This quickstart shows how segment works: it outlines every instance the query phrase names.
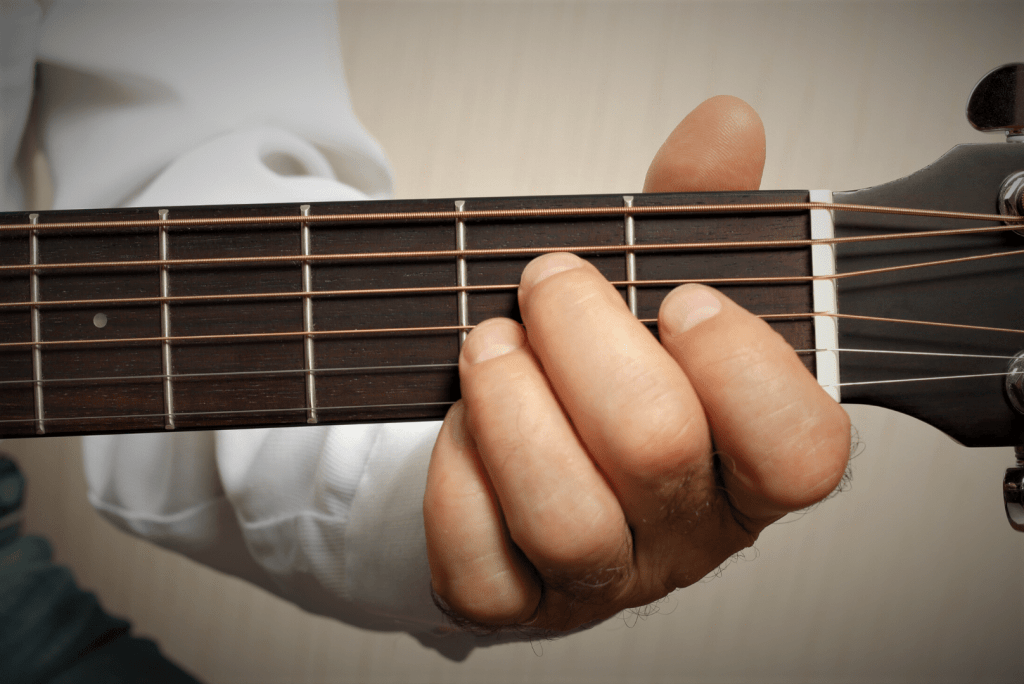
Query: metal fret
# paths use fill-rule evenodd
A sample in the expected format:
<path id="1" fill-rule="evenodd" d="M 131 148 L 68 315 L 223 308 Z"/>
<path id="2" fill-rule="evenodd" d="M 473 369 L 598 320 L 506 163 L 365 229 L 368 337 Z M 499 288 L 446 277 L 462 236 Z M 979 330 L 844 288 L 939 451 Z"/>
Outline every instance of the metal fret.
<path id="1" fill-rule="evenodd" d="M 306 398 L 307 402 L 306 421 L 311 424 L 319 423 L 318 417 L 314 370 L 315 365 L 314 348 L 314 338 L 308 334 L 304 339 L 304 364 L 306 383 Z M 313 291 L 311 265 L 310 261 L 304 261 L 302 265 L 302 283 L 303 291 L 306 295 L 303 299 L 303 320 L 304 332 L 313 333 L 313 303 L 310 295 Z M 303 256 L 311 256 L 311 244 L 310 227 L 308 222 L 302 222 L 300 226 L 301 232 L 301 251 Z M 307 218 L 310 214 L 310 205 L 300 205 L 300 214 Z"/>
<path id="2" fill-rule="evenodd" d="M 165 410 L 165 430 L 175 430 L 175 419 L 173 399 L 171 344 L 169 338 L 162 341 L 162 358 L 163 390 Z M 170 303 L 164 300 L 161 304 L 161 335 L 166 338 L 171 337 Z M 166 261 L 169 257 L 167 225 L 162 225 L 158 228 L 159 258 Z M 160 297 L 169 297 L 169 273 L 167 265 L 160 267 Z M 158 211 L 161 221 L 166 221 L 170 211 L 166 209 L 162 209 Z"/>
<path id="3" fill-rule="evenodd" d="M 463 290 L 458 293 L 457 305 L 458 309 L 458 321 L 460 326 L 469 326 L 468 291 Z M 468 286 L 468 270 L 465 257 L 459 256 L 457 260 L 457 284 L 461 287 Z M 464 220 L 456 219 L 456 250 L 466 250 L 466 228 Z M 460 212 L 464 211 L 465 201 L 458 200 L 454 202 L 456 211 Z M 459 334 L 460 346 L 465 341 L 468 331 L 464 329 Z"/>
<path id="4" fill-rule="evenodd" d="M 635 252 L 631 250 L 627 250 L 625 254 L 626 260 L 626 279 L 629 283 L 637 281 L 636 270 L 636 257 Z M 628 214 L 624 217 L 625 221 L 625 245 L 630 246 L 635 245 L 635 224 L 632 214 Z M 634 316 L 638 316 L 637 289 L 635 285 L 627 285 L 627 301 L 630 311 Z M 632 207 L 634 198 L 633 196 L 623 196 L 624 207 Z"/>
<path id="5" fill-rule="evenodd" d="M 34 392 L 35 422 L 35 430 L 37 434 L 45 434 L 44 415 L 44 404 L 42 378 L 41 335 L 41 324 L 39 307 L 35 303 L 40 302 L 39 279 L 37 270 L 31 270 L 30 275 L 30 300 L 34 304 L 31 309 L 31 330 L 32 340 L 35 344 L 32 349 L 32 357 Z M 29 257 L 30 265 L 39 265 L 39 248 L 37 231 L 31 230 L 29 237 Z M 33 213 L 29 215 L 30 223 L 34 225 L 38 224 L 39 214 Z"/>

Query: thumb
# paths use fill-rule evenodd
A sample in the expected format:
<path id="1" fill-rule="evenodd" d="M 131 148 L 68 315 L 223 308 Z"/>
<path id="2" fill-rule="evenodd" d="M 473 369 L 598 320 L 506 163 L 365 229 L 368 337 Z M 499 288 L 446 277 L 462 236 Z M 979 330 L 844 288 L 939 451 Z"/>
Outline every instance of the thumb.
<path id="1" fill-rule="evenodd" d="M 744 101 L 731 96 L 716 96 L 702 103 L 682 120 L 656 154 L 649 168 L 644 185 L 644 192 L 688 192 L 742 190 L 755 190 L 759 189 L 765 158 L 765 137 L 763 125 L 757 113 Z"/>

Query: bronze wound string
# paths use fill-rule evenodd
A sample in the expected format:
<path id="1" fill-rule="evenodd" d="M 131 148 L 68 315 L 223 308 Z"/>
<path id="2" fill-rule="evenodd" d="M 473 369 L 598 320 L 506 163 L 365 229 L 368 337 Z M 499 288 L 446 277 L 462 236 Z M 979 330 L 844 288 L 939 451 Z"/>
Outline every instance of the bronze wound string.
<path id="1" fill-rule="evenodd" d="M 549 218 L 584 218 L 594 216 L 634 216 L 676 214 L 778 213 L 801 212 L 818 209 L 948 219 L 1001 222 L 1002 225 L 959 229 L 879 234 L 815 240 L 810 239 L 757 240 L 636 245 L 629 246 L 630 251 L 701 250 L 793 248 L 824 244 L 828 245 L 1004 232 L 1017 229 L 1024 218 L 992 214 L 818 202 L 779 202 L 732 204 L 592 207 L 416 212 L 391 212 L 297 216 L 268 216 L 61 222 L 0 225 L 0 232 L 68 230 L 214 226 L 252 227 L 262 225 L 286 225 L 298 223 L 383 223 L 396 221 Z M 59 269 L 252 264 L 283 262 L 314 263 L 320 261 L 377 260 L 525 256 L 567 251 L 590 254 L 624 251 L 626 245 L 591 245 L 570 247 L 538 247 L 363 252 L 342 254 L 135 260 L 107 262 L 73 262 L 53 264 L 0 265 L 0 272 Z"/>
<path id="2" fill-rule="evenodd" d="M 345 213 L 302 216 L 244 216 L 197 218 L 82 221 L 59 221 L 35 224 L 25 223 L 0 226 L 0 233 L 35 230 L 102 229 L 215 226 L 229 227 L 305 223 L 377 223 L 415 221 L 440 221 L 498 219 L 615 217 L 673 214 L 726 213 L 773 213 L 818 210 L 841 211 L 1012 223 L 1023 223 L 1024 218 L 994 214 L 824 202 L 770 202 L 764 203 L 652 205 L 636 206 L 522 208 L 510 209 Z"/>
<path id="3" fill-rule="evenodd" d="M 469 285 L 347 289 L 343 290 L 314 290 L 310 292 L 282 292 L 165 296 L 122 298 L 32 300 L 0 303 L 0 309 L 57 306 L 123 305 L 149 303 L 189 303 L 240 300 L 294 298 L 431 294 L 501 291 L 518 289 L 518 284 L 490 284 L 486 285 Z M 714 285 L 745 284 L 770 284 L 811 282 L 817 280 L 835 280 L 1013 256 L 1024 255 L 1024 249 L 900 265 L 817 276 L 810 275 L 687 279 L 642 279 L 626 281 L 609 281 L 614 287 L 643 286 L 654 287 L 675 286 L 692 283 Z M 543 252 L 580 252 L 579 248 L 551 248 Z M 166 260 L 159 264 L 191 265 L 191 260 Z M 661 251 L 677 251 L 671 246 L 659 246 Z M 625 252 L 625 246 L 617 246 L 616 251 Z M 127 262 L 104 262 L 103 265 Z M 808 241 L 813 244 L 826 241 Z M 22 270 L 34 270 L 31 266 Z"/>
<path id="4" fill-rule="evenodd" d="M 258 265 L 278 263 L 307 263 L 361 261 L 395 261 L 407 259 L 434 259 L 531 256 L 560 252 L 587 254 L 669 252 L 708 250 L 779 249 L 912 239 L 945 237 L 1006 232 L 1018 229 L 1016 225 L 975 228 L 879 234 L 822 239 L 799 239 L 691 242 L 624 245 L 595 245 L 473 249 L 390 251 L 295 255 L 131 260 L 95 262 L 70 262 L 8 265 L 0 266 L 0 273 L 56 270 L 95 269 L 118 269 L 160 267 Z M 966 218 L 953 215 L 945 218 Z"/>

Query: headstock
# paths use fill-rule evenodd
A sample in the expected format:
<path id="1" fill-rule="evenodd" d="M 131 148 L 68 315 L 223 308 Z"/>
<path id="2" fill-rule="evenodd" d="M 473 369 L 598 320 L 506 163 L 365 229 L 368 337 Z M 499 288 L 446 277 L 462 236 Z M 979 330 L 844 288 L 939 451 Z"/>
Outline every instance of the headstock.
<path id="1" fill-rule="evenodd" d="M 927 235 L 937 230 L 977 227 L 1001 223 L 847 212 L 835 212 L 836 237 L 848 237 L 882 233 L 920 232 L 922 237 L 895 241 L 839 244 L 836 251 L 838 273 L 925 262 L 947 261 L 940 265 L 838 280 L 839 313 L 942 324 L 934 325 L 839 319 L 839 348 L 871 351 L 839 352 L 843 402 L 885 406 L 928 422 L 966 446 L 1005 446 L 1024 447 L 1024 394 L 1015 395 L 1021 377 L 1010 373 L 1010 365 L 1024 349 L 1024 321 L 1024 305 L 1018 292 L 1024 281 L 1024 252 L 1024 236 L 1013 231 L 939 237 Z M 992 71 L 979 81 L 968 102 L 967 117 L 975 129 L 1007 132 L 1007 143 L 959 145 L 928 167 L 902 179 L 872 188 L 834 194 L 835 202 L 1009 215 L 1024 215 L 1024 64 L 1008 64 Z M 1015 529 L 1024 530 L 1024 460 L 1007 473 L 1007 515 Z"/>

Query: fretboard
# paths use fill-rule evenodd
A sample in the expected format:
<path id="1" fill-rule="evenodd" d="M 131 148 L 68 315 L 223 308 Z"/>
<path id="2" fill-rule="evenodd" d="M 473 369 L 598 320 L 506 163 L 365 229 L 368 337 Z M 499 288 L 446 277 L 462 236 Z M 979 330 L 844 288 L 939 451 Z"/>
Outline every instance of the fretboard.
<path id="1" fill-rule="evenodd" d="M 493 316 L 518 317 L 515 288 L 525 263 L 546 249 L 567 248 L 590 260 L 616 286 L 640 320 L 654 320 L 663 296 L 681 281 L 709 281 L 753 313 L 772 316 L 770 322 L 797 351 L 815 349 L 812 309 L 810 246 L 714 247 L 718 244 L 770 239 L 803 241 L 810 237 L 809 211 L 737 212 L 466 218 L 406 218 L 410 212 L 437 212 L 602 207 L 621 207 L 630 200 L 618 195 L 593 196 L 372 202 L 236 207 L 176 207 L 36 214 L 38 229 L 0 232 L 0 280 L 0 437 L 440 419 L 459 396 L 457 361 L 461 338 L 471 326 Z M 806 191 L 634 196 L 633 206 L 806 202 Z M 46 228 L 51 223 L 120 222 L 121 226 Z M 238 217 L 280 217 L 269 222 L 225 225 L 217 221 Z M 29 213 L 0 214 L 0 226 L 29 223 Z M 800 356 L 813 372 L 814 353 Z M 348 217 L 343 220 L 321 221 L 327 215 Z"/>

